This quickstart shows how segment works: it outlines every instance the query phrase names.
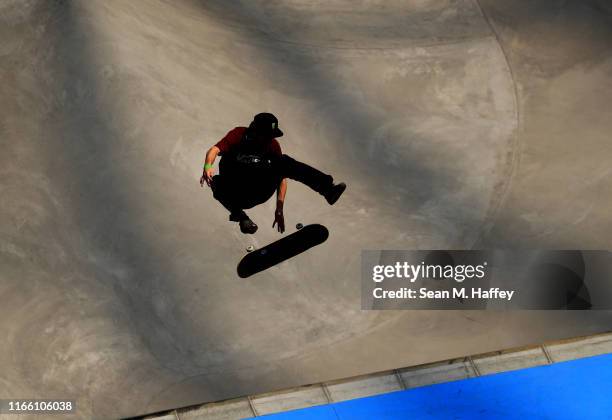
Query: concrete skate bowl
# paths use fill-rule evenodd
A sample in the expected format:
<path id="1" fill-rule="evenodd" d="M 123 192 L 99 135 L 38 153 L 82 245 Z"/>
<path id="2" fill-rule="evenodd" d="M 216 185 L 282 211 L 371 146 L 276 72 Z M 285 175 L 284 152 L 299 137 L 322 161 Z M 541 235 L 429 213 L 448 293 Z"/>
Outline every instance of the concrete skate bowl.
<path id="1" fill-rule="evenodd" d="M 364 312 L 360 310 L 360 252 L 364 249 L 465 249 L 481 247 L 610 248 L 610 131 L 612 18 L 605 1 L 478 2 L 469 0 L 370 1 L 87 1 L 5 0 L 0 3 L 0 111 L 1 167 L 0 294 L 2 298 L 0 394 L 7 398 L 74 398 L 78 404 L 77 418 L 116 418 L 522 345 L 610 330 L 608 313 Z M 257 111 L 275 112 L 285 133 L 283 151 L 349 183 L 349 189 L 333 208 L 304 186 L 290 181 L 285 210 L 288 225 L 317 222 L 331 228 L 326 244 L 246 281 L 234 272 L 247 244 L 262 245 L 279 236 L 272 229 L 272 201 L 248 212 L 261 227 L 254 239 L 243 237 L 224 211 L 198 183 L 204 151 L 235 125 L 246 125 Z"/>

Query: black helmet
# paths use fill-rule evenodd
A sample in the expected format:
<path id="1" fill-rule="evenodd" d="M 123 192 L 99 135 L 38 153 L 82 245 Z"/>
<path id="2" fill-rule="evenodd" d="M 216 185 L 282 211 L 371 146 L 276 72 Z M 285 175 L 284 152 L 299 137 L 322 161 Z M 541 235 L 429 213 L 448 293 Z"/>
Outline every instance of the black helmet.
<path id="1" fill-rule="evenodd" d="M 283 136 L 283 132 L 278 128 L 278 120 L 273 114 L 269 113 L 260 113 L 255 115 L 253 120 L 249 126 L 249 130 L 255 134 L 256 134 L 268 137 L 279 137 Z"/>

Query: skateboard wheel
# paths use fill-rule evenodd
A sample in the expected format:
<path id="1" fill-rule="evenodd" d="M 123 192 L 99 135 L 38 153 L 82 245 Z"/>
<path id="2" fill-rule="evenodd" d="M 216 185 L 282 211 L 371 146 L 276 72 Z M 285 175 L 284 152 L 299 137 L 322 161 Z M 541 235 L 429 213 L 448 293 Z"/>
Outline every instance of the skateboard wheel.
<path id="1" fill-rule="evenodd" d="M 265 255 L 267 254 L 267 250 L 266 249 L 262 249 L 260 252 L 261 255 Z"/>
<path id="2" fill-rule="evenodd" d="M 251 245 L 247 247 L 246 250 L 247 252 L 251 252 L 254 251 L 255 247 L 252 245 Z"/>
<path id="3" fill-rule="evenodd" d="M 298 223 L 297 225 L 296 223 L 296 229 L 299 230 L 303 228 L 303 224 L 302 223 Z"/>

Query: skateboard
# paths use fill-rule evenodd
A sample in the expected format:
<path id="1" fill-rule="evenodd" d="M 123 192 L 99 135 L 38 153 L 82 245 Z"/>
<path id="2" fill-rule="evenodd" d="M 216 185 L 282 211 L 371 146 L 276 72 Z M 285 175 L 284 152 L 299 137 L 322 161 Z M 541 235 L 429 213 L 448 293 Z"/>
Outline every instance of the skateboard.
<path id="1" fill-rule="evenodd" d="M 242 279 L 265 270 L 326 241 L 329 235 L 329 231 L 325 226 L 318 224 L 310 224 L 283 238 L 269 244 L 257 250 L 253 250 L 243 257 L 237 267 L 237 273 Z"/>

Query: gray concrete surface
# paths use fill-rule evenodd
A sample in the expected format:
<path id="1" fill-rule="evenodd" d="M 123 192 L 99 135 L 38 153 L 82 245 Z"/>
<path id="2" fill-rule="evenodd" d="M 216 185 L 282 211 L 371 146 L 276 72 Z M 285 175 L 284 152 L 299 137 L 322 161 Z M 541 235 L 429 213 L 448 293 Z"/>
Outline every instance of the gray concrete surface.
<path id="1" fill-rule="evenodd" d="M 362 398 L 397 391 L 515 370 L 524 369 L 565 361 L 612 353 L 612 333 L 606 333 L 593 336 L 558 341 L 528 348 L 512 349 L 439 362 L 356 377 L 330 382 L 310 385 L 299 388 L 240 398 L 226 401 L 176 409 L 165 412 L 143 417 L 148 419 L 163 420 L 172 418 L 176 420 L 196 419 L 201 420 L 223 420 L 252 417 L 319 405 L 329 402 L 341 402 L 349 399 Z M 265 404 L 257 404 L 261 400 Z"/>
<path id="2" fill-rule="evenodd" d="M 612 248 L 612 179 L 609 106 L 612 99 L 612 10 L 605 0 L 575 1 L 430 0 L 400 1 L 255 1 L 1 0 L 0 5 L 0 295 L 1 302 L 0 395 L 7 398 L 77 398 L 80 418 L 115 418 L 324 381 L 607 330 L 612 326 L 610 313 L 360 312 L 359 261 L 361 249 L 421 249 L 501 247 Z M 238 279 L 234 270 L 247 245 L 266 243 L 279 235 L 272 230 L 272 202 L 249 212 L 261 228 L 254 240 L 243 237 L 198 182 L 204 151 L 230 128 L 248 123 L 254 112 L 275 111 L 286 134 L 281 141 L 285 152 L 350 183 L 344 198 L 333 208 L 306 188 L 290 181 L 285 212 L 288 224 L 320 222 L 332 230 L 327 244 L 249 280 Z"/>
<path id="3" fill-rule="evenodd" d="M 334 402 L 342 401 L 397 391 L 403 389 L 399 383 L 397 374 L 388 373 L 358 378 L 354 378 L 349 381 L 345 380 L 324 384 L 330 400 Z"/>

